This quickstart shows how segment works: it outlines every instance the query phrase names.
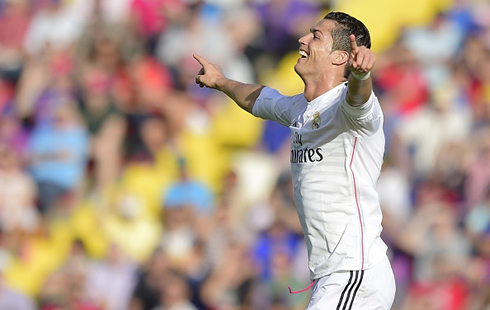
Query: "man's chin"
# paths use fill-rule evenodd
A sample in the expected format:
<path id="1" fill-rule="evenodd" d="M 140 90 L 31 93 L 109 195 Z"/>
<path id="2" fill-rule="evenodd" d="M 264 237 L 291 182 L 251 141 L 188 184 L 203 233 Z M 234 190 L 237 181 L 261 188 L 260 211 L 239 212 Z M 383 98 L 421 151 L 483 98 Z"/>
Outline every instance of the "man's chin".
<path id="1" fill-rule="evenodd" d="M 301 76 L 301 64 L 297 63 L 296 63 L 294 67 L 294 71 L 300 76 Z"/>

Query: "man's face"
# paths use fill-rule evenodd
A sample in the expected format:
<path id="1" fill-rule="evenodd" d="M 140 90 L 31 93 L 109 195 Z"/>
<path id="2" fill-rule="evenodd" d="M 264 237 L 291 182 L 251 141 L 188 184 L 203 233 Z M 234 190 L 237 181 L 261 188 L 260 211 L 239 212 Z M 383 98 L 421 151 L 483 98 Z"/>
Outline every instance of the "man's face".
<path id="1" fill-rule="evenodd" d="M 331 51 L 333 43 L 333 39 L 330 31 L 335 27 L 334 21 L 323 19 L 310 29 L 310 32 L 299 39 L 300 46 L 299 50 L 300 56 L 294 68 L 298 75 L 302 77 L 314 74 L 322 74 L 325 70 L 329 70 L 329 66 L 331 65 Z"/>

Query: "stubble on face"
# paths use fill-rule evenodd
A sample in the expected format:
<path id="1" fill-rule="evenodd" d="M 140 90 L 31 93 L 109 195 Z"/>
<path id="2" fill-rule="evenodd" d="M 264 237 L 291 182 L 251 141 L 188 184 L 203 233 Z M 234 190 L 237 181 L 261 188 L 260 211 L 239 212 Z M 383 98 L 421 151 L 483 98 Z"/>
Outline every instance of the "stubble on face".
<path id="1" fill-rule="evenodd" d="M 321 74 L 326 70 L 328 70 L 329 58 L 332 52 L 333 41 L 331 31 L 335 25 L 333 21 L 327 20 L 321 20 L 311 29 L 309 34 L 306 35 L 299 40 L 300 44 L 300 57 L 294 67 L 295 72 L 304 80 L 305 77 L 316 74 Z"/>

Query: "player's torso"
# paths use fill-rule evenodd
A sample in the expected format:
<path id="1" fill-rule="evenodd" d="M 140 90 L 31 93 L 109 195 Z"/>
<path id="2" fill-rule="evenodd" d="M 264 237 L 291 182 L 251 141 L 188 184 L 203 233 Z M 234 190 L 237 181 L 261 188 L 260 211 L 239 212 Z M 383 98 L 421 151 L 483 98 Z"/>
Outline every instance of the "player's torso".
<path id="1" fill-rule="evenodd" d="M 340 94 L 310 105 L 306 102 L 297 102 L 292 110 L 291 135 L 291 150 L 290 157 L 296 205 L 309 250 L 310 268 L 313 276 L 323 275 L 339 269 L 355 269 L 364 267 L 364 243 L 371 244 L 379 233 L 381 218 L 375 186 L 375 181 L 379 175 L 384 144 L 384 137 L 381 129 L 369 136 L 363 135 L 351 128 L 352 121 L 342 110 L 342 103 Z M 376 253 L 383 253 L 385 246 L 380 244 Z M 364 213 L 370 214 L 369 218 L 365 218 Z"/>
<path id="2" fill-rule="evenodd" d="M 296 114 L 290 127 L 291 133 L 291 144 L 290 159 L 296 198 L 300 215 L 319 209 L 324 203 L 345 204 L 351 203 L 351 177 L 349 173 L 349 159 L 352 155 L 355 138 L 346 128 L 341 114 L 339 101 L 333 97 L 333 101 L 323 102 L 313 105 L 309 105 L 305 102 L 302 109 L 296 109 Z"/>

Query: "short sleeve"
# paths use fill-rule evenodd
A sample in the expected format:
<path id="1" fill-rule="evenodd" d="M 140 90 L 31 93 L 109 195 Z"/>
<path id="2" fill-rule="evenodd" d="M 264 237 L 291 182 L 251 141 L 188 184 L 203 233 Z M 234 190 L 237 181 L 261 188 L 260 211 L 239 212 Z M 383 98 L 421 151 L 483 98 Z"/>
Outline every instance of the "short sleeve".
<path id="1" fill-rule="evenodd" d="M 347 103 L 346 98 L 347 88 L 345 92 L 342 96 L 341 103 L 341 108 L 344 115 L 347 119 L 348 117 L 351 129 L 357 130 L 361 130 L 367 134 L 371 134 L 377 131 L 382 124 L 383 116 L 381 108 L 378 100 L 373 91 L 367 102 L 359 106 L 352 106 Z"/>
<path id="2" fill-rule="evenodd" d="M 252 114 L 257 117 L 267 120 L 271 120 L 279 123 L 286 126 L 290 126 L 291 122 L 290 110 L 292 106 L 292 97 L 282 95 L 276 90 L 265 86 L 262 90 L 253 107 Z"/>

